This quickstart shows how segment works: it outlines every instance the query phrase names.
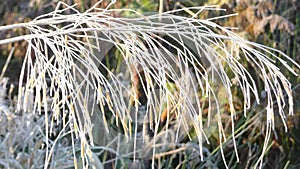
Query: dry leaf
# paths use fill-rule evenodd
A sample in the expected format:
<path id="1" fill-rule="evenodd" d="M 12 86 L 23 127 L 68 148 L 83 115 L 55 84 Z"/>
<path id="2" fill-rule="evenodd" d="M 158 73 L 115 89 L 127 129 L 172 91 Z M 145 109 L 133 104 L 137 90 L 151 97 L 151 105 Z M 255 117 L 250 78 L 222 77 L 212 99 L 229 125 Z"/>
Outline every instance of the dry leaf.
<path id="1" fill-rule="evenodd" d="M 283 31 L 285 31 L 293 35 L 294 29 L 294 24 L 289 21 L 285 18 L 279 15 L 275 14 L 264 18 L 258 22 L 254 24 L 253 31 L 255 36 L 258 36 L 260 33 L 264 33 L 265 32 L 265 28 L 269 23 L 270 27 L 270 31 L 273 33 L 276 29 Z"/>

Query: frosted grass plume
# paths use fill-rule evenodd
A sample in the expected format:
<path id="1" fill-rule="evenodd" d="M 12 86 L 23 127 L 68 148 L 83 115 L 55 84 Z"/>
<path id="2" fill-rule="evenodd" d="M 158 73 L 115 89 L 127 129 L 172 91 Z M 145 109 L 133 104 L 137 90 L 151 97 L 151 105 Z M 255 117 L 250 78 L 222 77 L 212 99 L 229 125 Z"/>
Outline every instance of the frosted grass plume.
<path id="1" fill-rule="evenodd" d="M 230 108 L 232 136 L 237 161 L 239 161 L 235 140 L 235 111 L 231 89 L 233 85 L 239 86 L 244 98 L 244 115 L 247 116 L 247 111 L 251 106 L 251 95 L 259 104 L 260 100 L 258 89 L 252 76 L 240 61 L 245 59 L 257 69 L 264 84 L 267 101 L 267 122 L 266 137 L 262 154 L 256 166 L 261 165 L 274 124 L 274 104 L 278 104 L 278 111 L 284 124 L 286 115 L 284 111 L 286 103 L 289 109 L 288 114 L 293 115 L 293 98 L 291 88 L 291 84 L 275 64 L 276 61 L 282 63 L 292 74 L 297 75 L 294 69 L 300 66 L 281 51 L 259 44 L 242 39 L 228 28 L 218 25 L 214 20 L 231 16 L 223 16 L 205 19 L 196 19 L 203 10 L 222 10 L 215 6 L 192 7 L 145 16 L 131 9 L 112 9 L 113 1 L 104 9 L 96 8 L 101 1 L 81 14 L 74 6 L 60 2 L 54 11 L 40 16 L 27 23 L 22 23 L 0 27 L 0 31 L 17 28 L 27 28 L 31 34 L 0 40 L 0 44 L 4 44 L 19 41 L 27 41 L 28 47 L 20 76 L 18 104 L 17 110 L 28 111 L 28 96 L 36 92 L 32 112 L 45 112 L 46 136 L 50 133 L 55 120 L 69 126 L 72 134 L 72 140 L 79 139 L 81 146 L 81 159 L 84 167 L 88 164 L 93 157 L 91 149 L 94 145 L 93 122 L 91 116 L 96 113 L 94 105 L 98 104 L 105 130 L 109 133 L 109 126 L 105 114 L 105 108 L 109 109 L 115 118 L 116 123 L 120 122 L 119 128 L 123 129 L 125 138 L 129 140 L 133 138 L 134 144 L 133 157 L 137 158 L 136 145 L 138 111 L 144 106 L 146 121 L 152 128 L 154 132 L 154 140 L 158 137 L 158 129 L 163 107 L 168 106 L 173 109 L 179 126 L 177 132 L 181 127 L 187 136 L 191 127 L 195 129 L 197 135 L 201 160 L 204 160 L 203 149 L 203 142 L 209 142 L 205 128 L 210 125 L 211 121 L 215 119 L 219 134 L 220 146 L 226 141 L 220 108 L 220 99 L 217 94 L 218 84 L 223 87 L 225 99 Z M 138 93 L 133 89 L 132 84 L 124 82 L 120 76 L 107 68 L 101 61 L 103 57 L 107 52 L 106 46 L 112 46 L 120 52 L 124 62 L 123 66 L 127 69 L 131 78 L 137 76 L 142 81 L 142 71 L 146 81 L 141 84 L 147 101 L 145 105 L 141 105 L 138 99 Z M 53 151 L 50 145 L 48 136 L 45 141 L 47 146 L 46 151 L 45 166 L 49 165 Z M 208 114 L 204 117 L 202 110 L 201 96 L 208 100 Z M 196 11 L 192 17 L 176 16 L 176 12 L 187 11 Z M 167 85 L 171 83 L 175 84 L 177 91 L 173 93 Z M 126 12 L 130 17 L 113 17 L 112 13 L 117 13 L 121 16 Z M 157 151 L 153 141 L 152 157 L 154 166 L 154 157 Z M 228 68 L 235 78 L 228 76 L 224 68 Z M 166 132 L 170 121 L 169 112 L 166 119 Z M 99 67 L 108 72 L 108 77 L 104 76 Z M 133 108 L 127 104 L 131 98 L 134 102 Z M 49 112 L 53 113 L 53 119 L 46 119 Z M 221 147 L 221 151 L 225 166 L 228 167 Z M 204 125 L 203 118 L 208 118 L 208 122 Z M 284 94 L 288 96 L 288 102 L 284 98 Z M 132 109 L 136 116 L 132 119 Z M 74 161 L 76 164 L 75 150 L 74 146 Z M 25 85 L 21 85 L 23 81 L 27 81 Z"/>

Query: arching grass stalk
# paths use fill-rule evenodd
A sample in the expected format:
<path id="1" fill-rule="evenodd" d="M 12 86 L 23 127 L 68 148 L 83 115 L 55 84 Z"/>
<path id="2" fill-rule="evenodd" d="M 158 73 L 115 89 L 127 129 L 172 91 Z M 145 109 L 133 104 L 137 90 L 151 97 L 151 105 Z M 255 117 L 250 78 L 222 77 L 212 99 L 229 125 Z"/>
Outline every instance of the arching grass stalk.
<path id="1" fill-rule="evenodd" d="M 259 103 L 259 92 L 251 75 L 239 61 L 245 59 L 255 65 L 260 74 L 265 87 L 267 102 L 267 128 L 263 154 L 266 149 L 274 123 L 274 99 L 276 99 L 279 113 L 285 125 L 284 106 L 288 104 L 289 110 L 289 115 L 293 115 L 293 98 L 289 81 L 274 64 L 279 62 L 295 75 L 294 65 L 299 69 L 299 65 L 281 51 L 242 39 L 227 28 L 220 26 L 212 21 L 218 18 L 198 19 L 194 16 L 190 17 L 178 16 L 174 13 L 186 11 L 183 9 L 145 16 L 129 9 L 114 9 L 110 8 L 113 2 L 105 9 L 97 8 L 97 4 L 82 14 L 75 7 L 60 3 L 54 12 L 42 15 L 27 23 L 5 26 L 0 27 L 0 30 L 4 30 L 23 27 L 29 30 L 31 34 L 0 40 L 0 44 L 8 43 L 25 40 L 28 44 L 19 84 L 18 110 L 38 112 L 45 111 L 46 135 L 50 133 L 55 120 L 69 125 L 74 135 L 73 139 L 79 139 L 81 144 L 81 156 L 83 165 L 87 164 L 92 157 L 91 148 L 94 144 L 93 139 L 93 123 L 90 116 L 94 113 L 93 104 L 99 104 L 104 125 L 107 131 L 109 126 L 105 115 L 107 107 L 121 127 L 127 139 L 136 139 L 137 129 L 137 115 L 142 105 L 145 109 L 145 122 L 154 127 L 154 141 L 158 132 L 162 112 L 165 106 L 174 110 L 178 127 L 183 127 L 188 136 L 191 125 L 195 129 L 198 138 L 201 160 L 204 160 L 203 149 L 203 142 L 208 141 L 208 137 L 204 131 L 205 128 L 203 118 L 217 118 L 220 145 L 226 141 L 222 121 L 219 100 L 226 100 L 230 108 L 232 134 L 237 160 L 239 160 L 235 143 L 235 134 L 234 123 L 235 111 L 231 89 L 233 85 L 239 86 L 244 98 L 244 116 L 251 105 L 251 96 Z M 138 93 L 132 89 L 132 84 L 124 83 L 119 75 L 108 69 L 101 61 L 105 54 L 107 43 L 119 50 L 124 60 L 124 65 L 130 73 L 130 77 L 139 77 L 147 102 L 143 105 L 138 101 Z M 209 106 L 208 115 L 204 117 L 202 113 L 202 107 L 201 96 L 207 97 Z M 187 8 L 197 14 L 204 10 L 221 10 L 214 6 Z M 36 94 L 32 111 L 28 108 L 28 97 L 32 93 Z M 131 117 L 132 108 L 128 108 L 128 101 L 132 97 L 134 101 L 135 118 Z M 223 86 L 225 98 L 218 98 L 217 94 L 219 85 Z M 49 165 L 52 150 L 46 154 L 45 166 Z M 178 92 L 171 92 L 167 84 L 175 84 Z M 112 17 L 114 12 L 121 16 L 125 12 L 132 17 Z M 157 151 L 153 144 L 153 168 L 154 166 L 154 155 Z M 53 113 L 53 119 L 48 119 L 47 112 Z M 48 136 L 46 140 L 47 152 L 50 146 Z M 108 77 L 101 72 L 100 68 L 107 71 Z M 170 121 L 170 113 L 167 114 L 167 126 Z M 225 166 L 227 166 L 222 149 L 221 150 Z M 231 77 L 224 69 L 230 69 Z M 284 97 L 286 92 L 288 98 L 287 104 Z M 257 164 L 261 163 L 264 158 L 260 158 Z M 23 87 L 22 81 L 27 81 Z M 158 91 L 159 95 L 154 94 Z"/>

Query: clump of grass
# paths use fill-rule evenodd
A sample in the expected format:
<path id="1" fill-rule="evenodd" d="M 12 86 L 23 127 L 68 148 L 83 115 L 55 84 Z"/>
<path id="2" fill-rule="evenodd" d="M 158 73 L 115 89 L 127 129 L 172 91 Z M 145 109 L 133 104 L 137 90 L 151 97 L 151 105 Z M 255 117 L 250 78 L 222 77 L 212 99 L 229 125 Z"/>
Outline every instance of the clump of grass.
<path id="1" fill-rule="evenodd" d="M 15 49 L 13 48 L 2 70 L 0 77 L 0 121 L 1 125 L 0 132 L 0 167 L 7 168 L 44 168 L 45 150 L 45 143 L 44 141 L 47 136 L 45 134 L 45 116 L 36 114 L 31 111 L 19 111 L 15 112 L 15 108 L 16 100 L 13 94 L 14 86 L 12 83 L 9 87 L 9 79 L 4 76 L 7 67 Z M 68 168 L 74 166 L 74 164 L 70 157 L 73 157 L 71 152 L 72 148 L 71 144 L 60 142 L 56 144 L 55 141 L 51 141 L 50 144 L 55 151 L 55 153 L 60 155 L 63 158 L 55 158 L 55 164 L 53 161 L 49 166 L 53 168 Z M 57 140 L 62 139 L 65 137 L 61 132 L 58 126 L 54 126 L 54 132 L 57 136 Z M 33 101 L 33 95 L 30 95 L 28 100 L 28 104 L 31 105 L 29 101 Z"/>
<path id="2" fill-rule="evenodd" d="M 158 148 L 156 141 L 162 139 L 160 131 L 164 130 L 167 137 L 170 129 L 175 131 L 173 142 L 178 142 L 179 133 L 183 131 L 190 138 L 189 132 L 191 128 L 195 131 L 198 141 L 200 159 L 204 160 L 203 150 L 203 142 L 208 140 L 204 118 L 208 126 L 215 119 L 219 135 L 220 146 L 226 141 L 222 119 L 221 103 L 226 102 L 230 108 L 232 139 L 235 150 L 237 161 L 239 161 L 235 140 L 235 111 L 231 89 L 233 85 L 238 86 L 243 96 L 244 115 L 247 116 L 247 112 L 251 105 L 251 99 L 260 102 L 259 92 L 253 78 L 246 68 L 239 61 L 245 59 L 253 65 L 259 71 L 264 84 L 267 102 L 266 137 L 262 154 L 255 166 L 262 165 L 263 158 L 274 124 L 274 104 L 278 104 L 278 111 L 285 124 L 284 106 L 288 105 L 289 115 L 293 115 L 293 99 L 290 83 L 274 63 L 279 62 L 285 66 L 290 72 L 296 75 L 295 68 L 300 66 L 282 52 L 266 46 L 244 40 L 232 32 L 230 28 L 223 27 L 212 21 L 229 16 L 221 16 L 216 18 L 196 19 L 203 10 L 222 10 L 214 6 L 194 7 L 145 16 L 130 9 L 112 9 L 113 1 L 105 9 L 97 8 L 98 3 L 88 10 L 82 13 L 72 6 L 60 2 L 55 11 L 40 16 L 29 22 L 0 27 L 0 30 L 19 28 L 27 28 L 31 34 L 0 40 L 0 44 L 4 44 L 23 40 L 27 41 L 28 45 L 20 77 L 17 111 L 44 113 L 45 135 L 45 166 L 50 165 L 55 153 L 54 148 L 57 142 L 49 139 L 55 124 L 63 124 L 62 132 L 69 132 L 72 141 L 75 167 L 78 162 L 76 154 L 80 151 L 80 155 L 82 166 L 86 167 L 93 162 L 94 156 L 92 150 L 94 143 L 94 123 L 92 117 L 95 113 L 101 116 L 105 130 L 109 134 L 109 120 L 106 115 L 110 112 L 114 118 L 117 127 L 122 129 L 126 139 L 133 142 L 133 160 L 137 158 L 138 134 L 138 126 L 140 122 L 147 124 L 153 133 L 151 149 L 152 167 L 157 156 Z M 101 61 L 107 51 L 106 46 L 112 46 L 121 54 L 123 61 L 123 65 L 129 74 L 130 83 L 123 80 L 124 76 L 109 69 Z M 134 81 L 137 76 L 141 84 L 141 89 L 145 94 L 146 102 L 141 104 Z M 191 17 L 178 16 L 174 14 L 187 10 L 194 11 L 195 15 Z M 203 115 L 203 103 L 201 98 L 207 99 L 208 113 Z M 131 17 L 112 17 L 114 13 L 128 13 Z M 165 125 L 163 129 L 161 124 L 162 114 L 166 108 Z M 31 106 L 29 97 L 36 94 Z M 221 151 L 224 163 L 227 168 L 222 146 Z M 98 103 L 100 112 L 94 110 Z M 142 132 L 142 138 L 146 138 L 146 132 Z M 100 70 L 108 72 L 106 77 Z M 144 111 L 140 118 L 139 111 Z M 220 85 L 223 92 L 219 94 Z M 27 81 L 25 85 L 21 85 L 23 81 Z M 77 150 L 78 142 L 81 150 Z M 284 100 L 287 94 L 288 101 Z M 144 125 L 143 131 L 148 127 Z M 225 70 L 229 70 L 230 76 Z"/>

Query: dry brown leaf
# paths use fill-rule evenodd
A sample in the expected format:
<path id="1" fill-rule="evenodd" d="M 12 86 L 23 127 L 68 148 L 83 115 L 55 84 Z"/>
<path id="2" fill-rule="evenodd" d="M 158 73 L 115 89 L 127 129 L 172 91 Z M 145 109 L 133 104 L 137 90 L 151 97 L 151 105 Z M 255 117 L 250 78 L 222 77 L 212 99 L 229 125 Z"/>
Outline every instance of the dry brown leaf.
<path id="1" fill-rule="evenodd" d="M 255 36 L 257 36 L 260 34 L 265 32 L 265 27 L 268 25 L 270 25 L 270 30 L 272 33 L 277 29 L 283 31 L 285 31 L 293 35 L 294 29 L 294 24 L 289 21 L 285 18 L 279 15 L 275 14 L 264 18 L 258 22 L 254 24 L 253 31 Z"/>
<path id="2" fill-rule="evenodd" d="M 279 15 L 272 15 L 267 18 L 270 18 L 270 28 L 273 33 L 276 28 L 280 30 L 286 31 L 292 35 L 293 35 L 295 27 L 294 24 L 289 21 L 285 18 Z"/>

